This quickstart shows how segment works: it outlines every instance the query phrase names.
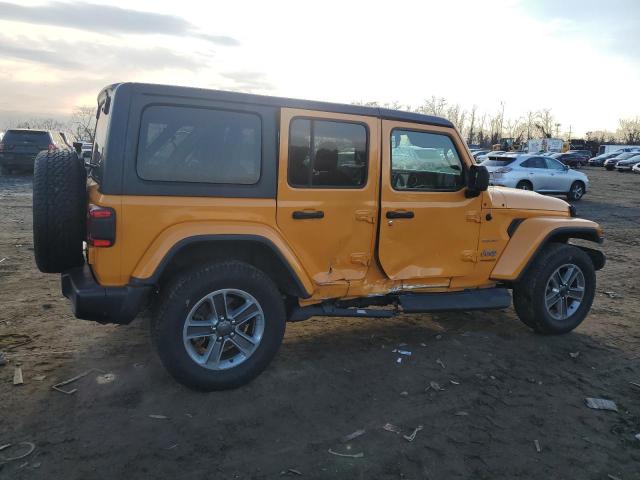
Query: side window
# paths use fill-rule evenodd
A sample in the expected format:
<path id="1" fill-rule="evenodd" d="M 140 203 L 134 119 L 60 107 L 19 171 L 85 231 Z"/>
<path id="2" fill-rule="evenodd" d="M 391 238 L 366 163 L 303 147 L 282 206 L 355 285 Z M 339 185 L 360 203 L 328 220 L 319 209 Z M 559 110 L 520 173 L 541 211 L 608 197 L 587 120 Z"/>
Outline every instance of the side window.
<path id="1" fill-rule="evenodd" d="M 554 170 L 564 170 L 564 168 L 563 164 L 552 158 L 545 158 L 546 164 L 547 164 L 547 168 Z"/>
<path id="2" fill-rule="evenodd" d="M 528 159 L 521 164 L 523 167 L 528 168 L 546 169 L 547 165 L 544 158 L 540 157 L 534 157 Z"/>
<path id="3" fill-rule="evenodd" d="M 150 106 L 143 111 L 139 136 L 136 168 L 139 176 L 145 180 L 249 185 L 257 183 L 260 178 L 261 158 L 261 118 L 255 114 L 221 110 L 168 106 Z"/>
<path id="4" fill-rule="evenodd" d="M 367 173 L 367 131 L 364 125 L 353 123 L 296 118 L 291 121 L 289 132 L 288 181 L 291 186 L 307 188 L 358 188 L 365 185 Z"/>
<path id="5" fill-rule="evenodd" d="M 391 153 L 392 187 L 397 190 L 448 191 L 456 191 L 464 186 L 464 171 L 457 151 L 452 141 L 447 135 L 395 129 L 391 133 Z"/>

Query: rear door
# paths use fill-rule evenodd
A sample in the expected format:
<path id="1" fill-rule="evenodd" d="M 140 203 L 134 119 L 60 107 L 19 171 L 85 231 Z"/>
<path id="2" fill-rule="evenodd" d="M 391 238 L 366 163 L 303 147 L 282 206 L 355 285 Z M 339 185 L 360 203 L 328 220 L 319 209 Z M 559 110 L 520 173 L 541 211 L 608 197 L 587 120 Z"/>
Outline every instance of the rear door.
<path id="1" fill-rule="evenodd" d="M 340 285 L 335 294 L 345 294 L 349 280 L 363 279 L 371 262 L 378 207 L 379 146 L 379 120 L 375 118 L 323 112 L 283 108 L 281 112 L 278 192 L 277 199 L 277 224 L 316 285 Z"/>
<path id="2" fill-rule="evenodd" d="M 525 171 L 525 178 L 532 182 L 535 191 L 546 191 L 551 190 L 551 179 L 550 172 L 547 168 L 545 157 L 532 157 L 522 162 L 521 166 Z"/>
<path id="3" fill-rule="evenodd" d="M 481 217 L 481 196 L 470 198 L 465 197 L 465 173 L 470 164 L 465 164 L 464 147 L 457 135 L 452 135 L 452 130 L 440 127 L 383 120 L 382 125 L 381 218 L 378 253 L 380 263 L 387 276 L 395 280 L 402 280 L 406 286 L 428 286 L 439 287 L 448 286 L 457 278 L 468 276 L 474 272 Z"/>

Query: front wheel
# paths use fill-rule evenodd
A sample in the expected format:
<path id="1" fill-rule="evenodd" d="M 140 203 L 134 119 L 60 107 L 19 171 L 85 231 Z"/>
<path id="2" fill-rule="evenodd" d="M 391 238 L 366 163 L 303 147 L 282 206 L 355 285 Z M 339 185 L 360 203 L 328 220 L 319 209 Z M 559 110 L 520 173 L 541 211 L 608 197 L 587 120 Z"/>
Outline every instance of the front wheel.
<path id="1" fill-rule="evenodd" d="M 538 333 L 547 334 L 559 334 L 568 332 L 576 328 L 586 317 L 592 304 L 595 293 L 596 279 L 594 266 L 588 255 L 578 247 L 565 244 L 552 243 L 546 246 L 513 289 L 514 307 L 520 319 L 528 326 Z"/>
<path id="2" fill-rule="evenodd" d="M 263 272 L 248 264 L 233 261 L 208 265 L 177 276 L 167 289 L 166 295 L 152 321 L 152 335 L 163 365 L 176 380 L 190 388 L 206 391 L 236 388 L 252 380 L 266 368 L 279 349 L 285 330 L 285 312 L 283 300 L 275 284 Z"/>
<path id="3" fill-rule="evenodd" d="M 566 197 L 571 201 L 578 201 L 582 198 L 585 193 L 585 187 L 583 183 L 579 181 L 575 181 L 571 186 L 569 191 Z"/>

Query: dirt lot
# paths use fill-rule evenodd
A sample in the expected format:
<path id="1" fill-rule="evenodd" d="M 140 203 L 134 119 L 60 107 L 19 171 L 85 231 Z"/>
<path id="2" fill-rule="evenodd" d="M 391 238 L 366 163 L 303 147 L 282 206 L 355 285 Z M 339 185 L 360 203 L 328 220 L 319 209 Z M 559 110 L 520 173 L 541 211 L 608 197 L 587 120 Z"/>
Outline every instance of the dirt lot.
<path id="1" fill-rule="evenodd" d="M 580 215 L 596 220 L 606 228 L 608 265 L 598 275 L 599 286 L 591 315 L 574 333 L 557 337 L 536 336 L 518 321 L 512 309 L 500 312 L 402 316 L 391 320 L 315 319 L 288 327 L 284 343 L 272 366 L 252 384 L 234 391 L 204 394 L 187 390 L 167 376 L 151 347 L 145 319 L 126 327 L 104 326 L 75 319 L 60 292 L 58 276 L 39 274 L 33 261 L 31 223 L 31 183 L 29 177 L 0 177 L 0 261 L 0 319 L 0 346 L 10 363 L 0 368 L 0 443 L 33 442 L 36 450 L 24 459 L 0 464 L 0 477 L 13 479 L 162 478 L 277 478 L 281 477 L 370 479 L 519 478 L 640 479 L 640 410 L 640 379 L 640 288 L 640 176 L 589 169 L 593 189 L 577 206 Z M 93 368 L 101 369 L 74 383 L 77 393 L 69 396 L 51 389 L 52 385 Z M 605 397 L 617 402 L 619 413 L 587 409 L 585 397 Z M 388 422 L 401 427 L 403 435 L 422 425 L 413 442 L 381 427 Z M 22 365 L 25 384 L 14 388 L 12 380 L 15 365 Z M 403 345 L 413 353 L 399 364 L 393 349 Z M 344 444 L 340 437 L 363 428 L 367 433 Z M 328 449 L 341 453 L 364 454 L 359 459 L 330 455 Z M 19 451 L 5 448 L 0 454 L 8 456 Z M 428 388 L 435 381 L 443 390 Z"/>

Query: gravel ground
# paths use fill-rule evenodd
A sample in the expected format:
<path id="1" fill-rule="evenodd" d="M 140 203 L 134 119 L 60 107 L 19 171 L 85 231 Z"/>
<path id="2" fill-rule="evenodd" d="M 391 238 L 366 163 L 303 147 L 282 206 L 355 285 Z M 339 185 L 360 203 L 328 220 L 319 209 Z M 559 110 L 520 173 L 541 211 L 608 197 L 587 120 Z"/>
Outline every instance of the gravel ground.
<path id="1" fill-rule="evenodd" d="M 605 227 L 608 264 L 598 275 L 597 294 L 590 317 L 573 333 L 556 337 L 535 335 L 520 323 L 512 309 L 497 312 L 407 315 L 391 319 L 315 319 L 289 326 L 282 348 L 269 369 L 251 384 L 233 391 L 205 394 L 189 391 L 172 380 L 162 368 L 150 344 L 147 320 L 141 319 L 126 327 L 104 326 L 75 319 L 60 292 L 58 276 L 38 273 L 33 260 L 31 224 L 31 178 L 0 176 L 0 347 L 10 362 L 0 368 L 0 445 L 31 441 L 36 448 L 26 459 L 0 463 L 0 478 L 20 479 L 155 478 L 225 478 L 262 479 L 282 477 L 366 479 L 519 478 L 640 479 L 640 403 L 640 373 L 639 280 L 640 276 L 640 176 L 586 168 L 593 188 L 577 206 L 580 215 L 600 222 Z M 604 397 L 616 401 L 619 412 L 591 410 L 585 406 L 585 397 Z M 78 388 L 72 396 L 52 390 L 50 386 L 91 369 L 97 369 L 68 387 Z M 14 388 L 12 382 L 15 365 L 21 365 L 25 384 Z M 402 346 L 413 353 L 398 365 L 393 349 Z M 345 444 L 340 438 L 361 428 L 367 432 Z M 381 428 L 388 423 L 398 426 L 401 435 Z M 402 438 L 421 426 L 412 443 Z M 19 452 L 13 447 L 0 451 L 5 457 Z M 358 457 L 341 457 L 329 453 L 329 449 Z"/>

